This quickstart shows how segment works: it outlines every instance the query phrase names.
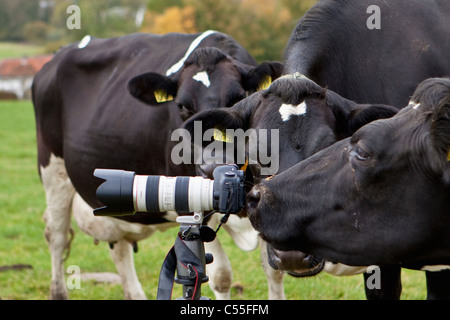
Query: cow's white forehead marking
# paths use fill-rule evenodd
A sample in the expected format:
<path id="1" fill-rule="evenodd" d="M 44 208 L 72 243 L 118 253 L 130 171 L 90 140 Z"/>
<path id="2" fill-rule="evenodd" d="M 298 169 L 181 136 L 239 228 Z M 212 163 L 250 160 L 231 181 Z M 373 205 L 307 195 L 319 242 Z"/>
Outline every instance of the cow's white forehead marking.
<path id="1" fill-rule="evenodd" d="M 305 101 L 300 104 L 296 106 L 289 104 L 282 104 L 279 109 L 279 112 L 281 115 L 282 120 L 285 122 L 289 120 L 291 116 L 304 116 L 307 112 L 307 106 Z"/>
<path id="2" fill-rule="evenodd" d="M 85 48 L 89 44 L 92 39 L 93 38 L 89 35 L 86 35 L 80 42 L 78 45 L 78 48 L 81 49 Z"/>
<path id="3" fill-rule="evenodd" d="M 203 72 L 198 72 L 197 74 L 193 76 L 193 79 L 200 82 L 208 88 L 210 87 L 211 83 L 207 72 L 205 71 L 201 71 Z"/>

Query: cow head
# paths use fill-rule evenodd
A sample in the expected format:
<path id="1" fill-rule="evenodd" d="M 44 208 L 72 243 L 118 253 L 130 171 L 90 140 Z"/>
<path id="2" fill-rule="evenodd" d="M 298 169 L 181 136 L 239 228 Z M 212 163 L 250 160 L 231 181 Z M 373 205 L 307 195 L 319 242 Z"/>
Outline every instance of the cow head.
<path id="1" fill-rule="evenodd" d="M 131 79 L 128 85 L 129 91 L 135 98 L 150 105 L 158 105 L 173 101 L 178 105 L 181 117 L 184 120 L 204 109 L 232 106 L 236 102 L 246 97 L 247 93 L 255 91 L 266 83 L 280 76 L 283 67 L 281 63 L 275 62 L 265 62 L 257 66 L 247 65 L 223 53 L 220 49 L 210 47 L 196 49 L 185 62 L 180 70 L 168 76 L 152 72 L 142 74 Z"/>
<path id="2" fill-rule="evenodd" d="M 409 106 L 403 109 L 393 118 L 375 121 L 361 128 L 350 138 L 344 139 L 321 151 L 282 173 L 259 183 L 248 195 L 248 213 L 253 226 L 259 231 L 262 237 L 278 250 L 301 250 L 330 260 L 352 265 L 381 265 L 400 264 L 410 267 L 437 264 L 450 264 L 450 156 L 450 79 L 430 79 L 423 82 L 417 89 Z"/>
<path id="3" fill-rule="evenodd" d="M 193 133 L 195 122 L 201 121 L 203 131 L 214 128 L 224 133 L 228 129 L 253 129 L 257 131 L 267 130 L 269 147 L 267 145 L 267 150 L 275 150 L 278 159 L 277 172 L 281 172 L 324 148 L 345 137 L 349 136 L 362 126 L 376 119 L 390 117 L 398 111 L 390 106 L 378 105 L 360 105 L 346 99 L 329 90 L 321 87 L 311 80 L 303 76 L 296 74 L 281 77 L 272 83 L 268 89 L 260 91 L 241 101 L 231 108 L 207 110 L 196 115 L 189 119 L 183 126 Z M 261 162 L 251 158 L 250 166 L 254 175 L 259 177 Z M 227 162 L 234 162 L 242 165 L 242 159 L 227 159 Z M 276 140 L 271 134 L 274 130 L 278 137 Z M 204 171 L 212 171 L 212 165 Z M 246 150 L 248 154 L 253 150 Z M 254 153 L 258 154 L 258 150 Z"/>

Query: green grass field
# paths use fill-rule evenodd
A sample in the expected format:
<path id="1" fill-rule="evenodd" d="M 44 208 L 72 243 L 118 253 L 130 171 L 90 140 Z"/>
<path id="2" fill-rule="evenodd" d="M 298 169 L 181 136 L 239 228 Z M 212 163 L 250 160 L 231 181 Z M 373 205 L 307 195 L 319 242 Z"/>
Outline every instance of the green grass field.
<path id="1" fill-rule="evenodd" d="M 14 43 L 8 42 L 0 42 L 0 60 L 6 58 L 14 58 L 19 57 L 39 55 L 44 53 L 44 48 L 41 46 L 29 44 Z"/>
<path id="2" fill-rule="evenodd" d="M 45 207 L 45 196 L 37 173 L 35 128 L 32 104 L 27 101 L 3 102 L 0 107 L 0 267 L 21 264 L 31 265 L 33 269 L 13 270 L 0 272 L 0 299 L 30 299 L 37 300 L 48 299 L 48 295 L 51 275 L 50 257 L 44 237 L 44 222 L 42 217 Z M 327 299 L 365 299 L 362 275 L 350 277 L 334 277 L 327 274 L 321 274 L 315 277 L 305 279 L 285 278 L 286 295 L 288 299 L 308 300 Z M 245 252 L 238 249 L 223 229 L 219 236 L 232 263 L 235 283 L 243 287 L 243 291 L 232 289 L 232 299 L 267 299 L 267 283 L 259 261 L 259 251 Z M 135 256 L 135 263 L 139 278 L 149 299 L 155 299 L 159 272 L 163 260 L 173 243 L 177 232 L 176 227 L 164 233 L 157 233 L 150 238 L 139 243 L 139 251 Z M 93 239 L 85 235 L 74 225 L 75 235 L 70 256 L 65 264 L 66 268 L 70 265 L 78 265 L 82 272 L 115 272 L 115 267 L 110 258 L 106 242 L 94 246 Z M 87 281 L 81 283 L 81 288 L 70 291 L 71 299 L 100 300 L 123 299 L 121 286 Z M 424 272 L 403 271 L 403 299 L 424 299 L 426 295 Z M 203 296 L 214 297 L 207 284 L 202 289 Z M 173 297 L 180 297 L 181 287 L 176 284 Z"/>

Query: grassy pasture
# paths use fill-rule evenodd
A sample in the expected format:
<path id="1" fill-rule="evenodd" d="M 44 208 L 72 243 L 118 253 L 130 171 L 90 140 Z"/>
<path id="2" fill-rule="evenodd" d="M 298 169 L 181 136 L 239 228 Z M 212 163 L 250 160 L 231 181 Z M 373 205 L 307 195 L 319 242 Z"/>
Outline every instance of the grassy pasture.
<path id="1" fill-rule="evenodd" d="M 51 277 L 50 255 L 44 237 L 44 222 L 42 217 L 45 207 L 45 196 L 37 173 L 35 128 L 32 104 L 27 101 L 2 102 L 0 104 L 0 267 L 21 264 L 32 266 L 21 270 L 0 271 L 0 299 L 37 300 L 48 299 L 49 286 Z M 315 277 L 305 279 L 285 278 L 285 287 L 287 299 L 300 300 L 364 299 L 364 288 L 362 275 L 350 277 L 334 277 L 327 274 L 322 274 Z M 267 299 L 267 284 L 259 260 L 259 251 L 247 253 L 237 248 L 225 231 L 221 229 L 219 236 L 233 266 L 235 288 L 232 289 L 232 299 L 241 300 Z M 149 299 L 155 299 L 159 272 L 163 259 L 173 244 L 177 228 L 162 233 L 158 233 L 139 243 L 139 251 L 135 256 L 135 263 L 139 278 Z M 66 268 L 71 265 L 79 266 L 82 272 L 115 272 L 115 267 L 110 258 L 107 243 L 94 244 L 92 239 L 81 232 L 73 222 L 75 236 L 69 258 L 65 262 Z M 123 299 L 121 286 L 93 281 L 82 281 L 80 289 L 70 290 L 71 299 L 86 300 L 106 300 Z M 424 299 L 426 295 L 424 273 L 405 270 L 403 274 L 403 299 Z M 207 284 L 202 287 L 204 296 L 214 298 Z M 175 284 L 173 298 L 181 296 L 181 287 Z"/>
<path id="2" fill-rule="evenodd" d="M 30 44 L 15 43 L 7 42 L 0 42 L 0 60 L 6 58 L 12 58 L 29 56 L 40 55 L 44 53 L 44 48 L 41 46 Z"/>

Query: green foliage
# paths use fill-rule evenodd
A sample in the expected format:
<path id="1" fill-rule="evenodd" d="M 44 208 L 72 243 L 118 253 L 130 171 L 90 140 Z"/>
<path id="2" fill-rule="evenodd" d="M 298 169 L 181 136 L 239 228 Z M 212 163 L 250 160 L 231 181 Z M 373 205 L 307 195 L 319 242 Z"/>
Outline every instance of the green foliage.
<path id="1" fill-rule="evenodd" d="M 166 28 L 155 27 L 155 21 L 162 16 L 167 14 L 167 10 L 175 6 L 184 8 L 191 7 L 195 9 L 195 28 L 199 32 L 211 29 L 220 31 L 231 35 L 247 49 L 257 61 L 270 60 L 283 60 L 283 52 L 292 31 L 298 20 L 317 0 L 309 0 L 297 1 L 287 0 L 282 2 L 274 0 L 176 0 L 167 2 L 159 1 L 152 1 L 148 8 L 150 13 L 146 17 L 142 31 L 157 33 L 169 32 L 173 30 L 185 30 L 181 26 L 177 27 L 173 25 L 179 23 L 177 19 L 171 19 L 171 24 L 166 24 Z"/>
<path id="2" fill-rule="evenodd" d="M 43 20 L 46 16 L 39 6 L 39 1 L 19 0 L 0 0 L 0 40 L 16 41 L 20 41 L 24 39 L 22 29 L 25 24 L 32 21 L 39 20 L 42 16 Z"/>
<path id="3" fill-rule="evenodd" d="M 229 34 L 239 42 L 260 62 L 264 60 L 283 60 L 283 52 L 292 30 L 298 20 L 317 0 L 185 0 L 54 0 L 50 1 L 38 0 L 0 0 L 0 41 L 26 41 L 39 44 L 44 44 L 49 52 L 68 43 L 78 41 L 88 34 L 97 37 L 103 38 L 119 36 L 140 31 L 153 33 L 182 32 L 200 32 L 210 29 L 216 30 Z M 67 12 L 67 8 L 74 4 L 80 7 L 81 29 L 69 29 L 66 22 L 73 13 Z M 144 24 L 140 26 L 136 14 L 146 7 L 147 12 Z"/>
<path id="4" fill-rule="evenodd" d="M 152 0 L 148 1 L 147 9 L 152 12 L 154 12 L 160 14 L 164 12 L 167 8 L 174 7 L 182 7 L 183 5 L 183 0 Z"/>

